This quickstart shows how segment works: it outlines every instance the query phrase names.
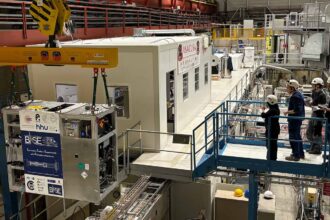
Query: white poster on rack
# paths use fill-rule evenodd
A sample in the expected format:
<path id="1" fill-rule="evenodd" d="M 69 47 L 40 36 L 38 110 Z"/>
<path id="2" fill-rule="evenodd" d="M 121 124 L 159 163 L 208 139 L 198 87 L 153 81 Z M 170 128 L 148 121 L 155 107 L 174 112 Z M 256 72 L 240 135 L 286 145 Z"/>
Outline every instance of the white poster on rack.
<path id="1" fill-rule="evenodd" d="M 178 49 L 177 60 L 178 58 L 178 74 L 187 72 L 191 69 L 200 64 L 200 59 L 201 47 L 200 42 L 199 40 L 191 41 L 179 44 Z"/>
<path id="2" fill-rule="evenodd" d="M 60 84 L 56 84 L 56 97 L 58 102 L 64 102 L 77 103 L 78 101 L 78 87 L 75 85 Z"/>
<path id="3" fill-rule="evenodd" d="M 63 178 L 62 164 L 61 147 L 59 120 L 59 114 L 52 112 L 47 112 L 40 110 L 21 110 L 19 113 L 23 153 L 25 177 L 25 188 L 26 192 L 44 195 L 60 197 L 64 197 Z"/>
<path id="4" fill-rule="evenodd" d="M 59 124 L 59 115 L 53 112 L 34 111 L 30 110 L 22 110 L 19 112 L 20 120 L 20 129 L 23 131 L 43 132 L 50 133 L 55 133 L 59 134 L 60 133 Z"/>
<path id="5" fill-rule="evenodd" d="M 27 193 L 31 193 L 45 195 L 59 197 L 64 197 L 63 184 L 63 179 L 46 177 L 37 175 L 25 174 L 25 185 L 26 185 L 25 189 Z"/>

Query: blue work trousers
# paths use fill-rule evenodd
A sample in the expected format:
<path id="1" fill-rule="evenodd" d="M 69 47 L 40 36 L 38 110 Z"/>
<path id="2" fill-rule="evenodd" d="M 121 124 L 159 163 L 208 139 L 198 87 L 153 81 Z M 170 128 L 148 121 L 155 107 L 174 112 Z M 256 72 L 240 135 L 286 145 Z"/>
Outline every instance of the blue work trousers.
<path id="1" fill-rule="evenodd" d="M 297 119 L 293 119 L 288 122 L 289 135 L 290 143 L 292 150 L 292 155 L 297 158 L 301 158 L 304 157 L 303 144 L 301 134 L 301 129 L 302 121 Z"/>

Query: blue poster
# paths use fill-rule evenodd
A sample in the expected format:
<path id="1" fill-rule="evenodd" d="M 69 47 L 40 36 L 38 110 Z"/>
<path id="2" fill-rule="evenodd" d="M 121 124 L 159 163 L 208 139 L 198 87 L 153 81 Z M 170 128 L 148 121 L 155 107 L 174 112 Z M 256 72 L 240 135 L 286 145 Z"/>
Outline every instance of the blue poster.
<path id="1" fill-rule="evenodd" d="M 24 166 L 25 174 L 29 174 L 50 177 L 59 178 L 63 178 L 61 149 L 60 134 L 52 133 L 43 133 L 39 132 L 21 131 L 22 142 L 23 152 Z"/>

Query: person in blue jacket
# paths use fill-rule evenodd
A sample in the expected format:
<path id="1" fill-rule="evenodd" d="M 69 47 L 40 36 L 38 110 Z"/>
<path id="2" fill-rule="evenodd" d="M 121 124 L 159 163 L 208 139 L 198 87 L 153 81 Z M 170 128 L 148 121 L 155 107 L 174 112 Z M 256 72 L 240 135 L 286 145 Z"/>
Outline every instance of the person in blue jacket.
<path id="1" fill-rule="evenodd" d="M 292 154 L 284 159 L 290 161 L 298 161 L 305 158 L 302 141 L 301 132 L 302 119 L 292 118 L 288 118 L 288 123 L 289 137 L 290 143 L 292 150 Z M 305 117 L 305 109 L 304 96 L 298 91 L 299 85 L 298 80 L 290 79 L 287 84 L 287 93 L 291 96 L 289 102 L 288 111 L 284 112 L 285 115 L 296 117 Z"/>

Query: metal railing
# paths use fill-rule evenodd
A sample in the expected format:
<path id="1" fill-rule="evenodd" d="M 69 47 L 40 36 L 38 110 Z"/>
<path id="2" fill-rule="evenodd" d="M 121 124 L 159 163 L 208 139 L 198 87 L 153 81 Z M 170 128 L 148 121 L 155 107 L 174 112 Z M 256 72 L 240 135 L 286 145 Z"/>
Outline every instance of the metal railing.
<path id="1" fill-rule="evenodd" d="M 224 112 L 226 108 L 224 104 L 220 104 L 220 105 L 207 115 L 205 116 L 204 121 L 199 124 L 193 131 L 192 136 L 192 145 L 194 156 L 193 160 L 194 164 L 193 168 L 195 169 L 197 164 L 199 160 L 196 158 L 196 154 L 200 155 L 205 153 L 211 149 L 214 145 L 214 143 L 216 132 L 215 126 L 217 126 L 219 130 L 225 130 L 227 126 L 221 126 L 226 122 L 227 118 L 220 116 L 221 123 L 220 127 L 217 123 L 219 123 L 214 119 L 214 115 L 219 112 Z M 251 67 L 242 77 L 235 86 L 224 99 L 224 101 L 233 100 L 238 100 L 248 96 L 252 73 L 253 73 L 256 67 Z M 234 105 L 230 104 L 228 108 L 231 109 L 235 108 L 236 102 Z"/>
<path id="2" fill-rule="evenodd" d="M 119 168 L 119 172 L 121 172 L 123 170 L 127 171 L 127 156 L 126 158 L 127 150 L 126 146 L 127 140 L 127 131 L 124 131 L 118 136 L 118 148 L 120 152 L 118 154 L 118 159 L 119 161 L 121 157 L 123 161 L 123 165 L 118 164 Z M 141 121 L 136 122 L 134 125 L 129 128 L 132 129 L 138 128 L 138 130 L 142 130 L 142 125 Z M 140 134 L 138 139 L 141 145 L 142 145 L 142 134 Z M 122 146 L 119 145 L 122 141 Z"/>
<path id="3" fill-rule="evenodd" d="M 263 159 L 269 159 L 270 145 L 270 141 L 274 140 L 271 136 L 269 131 L 272 125 L 270 120 L 277 117 L 280 121 L 281 128 L 281 132 L 276 140 L 278 141 L 278 145 L 282 147 L 288 147 L 289 142 L 296 142 L 301 143 L 306 147 L 310 147 L 310 142 L 304 134 L 307 132 L 307 125 L 306 121 L 314 123 L 318 122 L 322 123 L 325 131 L 325 137 L 323 142 L 317 144 L 322 145 L 323 153 L 325 155 L 329 155 L 329 150 L 327 147 L 327 124 L 326 119 L 322 118 L 310 117 L 281 116 L 273 116 L 268 119 L 269 121 L 267 130 L 269 130 L 267 134 L 259 131 L 260 136 L 253 135 L 253 136 L 242 135 L 238 135 L 230 133 L 228 128 L 225 132 L 219 132 L 219 137 L 221 140 L 221 137 L 225 138 L 227 142 L 231 142 L 230 138 L 231 139 L 241 140 L 248 143 L 250 139 L 257 147 L 258 145 L 257 141 L 265 142 L 269 140 L 267 146 L 263 143 L 259 143 L 259 145 L 266 146 L 267 150 L 267 158 Z M 257 119 L 261 119 L 260 114 L 253 114 L 231 113 L 226 112 L 222 113 L 217 113 L 217 118 L 218 115 L 227 117 L 228 119 L 227 123 L 237 122 L 242 123 L 251 123 L 252 126 L 256 127 L 258 123 L 263 123 L 263 121 Z M 288 119 L 293 120 L 297 120 L 306 122 L 302 126 L 301 133 L 304 133 L 301 135 L 303 139 L 301 140 L 290 139 L 288 132 L 287 122 L 283 122 L 283 120 L 287 121 Z M 323 157 L 323 164 L 327 163 L 326 162 L 326 156 Z M 215 157 L 221 157 L 218 153 Z M 228 124 L 224 125 L 230 127 Z M 250 120 L 247 118 L 253 118 Z M 283 129 L 284 126 L 287 129 Z"/>
<path id="4" fill-rule="evenodd" d="M 245 98 L 246 98 L 249 93 L 249 88 L 251 81 L 252 73 L 255 71 L 256 67 L 257 66 L 254 66 L 250 68 L 249 69 L 242 77 L 235 86 L 235 87 L 231 89 L 231 90 L 228 94 L 224 99 L 223 101 L 230 100 L 239 100 Z M 208 118 L 216 112 L 223 110 L 221 107 L 223 106 L 221 104 L 217 107 L 204 118 L 206 119 Z"/>
<path id="5" fill-rule="evenodd" d="M 209 27 L 214 17 L 210 15 L 196 12 L 183 11 L 175 12 L 164 9 L 157 9 L 135 6 L 135 7 L 117 4 L 99 4 L 95 3 L 86 5 L 75 3 L 75 4 L 71 1 L 69 6 L 72 14 L 71 18 L 76 28 L 82 28 L 86 36 L 89 32 L 88 28 L 104 28 L 107 35 L 110 28 L 121 27 L 124 33 L 126 28 L 133 27 L 145 27 L 149 28 L 153 27 L 188 28 L 204 28 Z M 38 29 L 37 24 L 32 18 L 28 11 L 31 3 L 27 1 L 11 1 L 5 0 L 0 2 L 0 30 L 22 30 L 23 39 L 28 39 L 27 31 Z"/>
<path id="6" fill-rule="evenodd" d="M 225 98 L 224 100 L 226 101 L 231 100 L 239 100 L 245 98 L 247 98 L 249 94 L 249 90 L 248 89 L 250 85 L 251 81 L 252 73 L 254 72 L 255 68 L 256 67 L 253 67 L 249 69 L 249 70 L 241 79 L 236 85 Z M 235 105 L 231 105 L 231 104 L 227 107 L 230 109 L 236 108 L 235 107 Z"/>
<path id="7" fill-rule="evenodd" d="M 180 134 L 176 133 L 164 132 L 147 130 L 127 129 L 125 133 L 126 138 L 127 160 L 127 167 L 130 168 L 130 164 L 141 155 L 146 152 L 150 152 L 157 153 L 164 152 L 190 156 L 190 170 L 192 171 L 193 167 L 192 146 L 190 141 L 189 144 L 185 144 L 173 143 L 173 137 L 176 135 L 186 135 L 184 134 Z M 148 146 L 147 140 L 142 143 L 145 137 L 146 140 L 148 135 L 150 135 L 152 140 L 153 140 L 151 144 L 153 146 Z M 131 139 L 133 134 L 138 134 L 138 137 L 142 138 L 136 138 Z M 176 150 L 172 148 L 180 148 L 184 150 Z M 154 145 L 155 146 L 159 146 L 159 149 L 155 149 Z M 188 135 L 190 140 L 192 136 Z M 131 157 L 134 155 L 134 158 Z M 189 147 L 189 149 L 186 148 Z"/>
<path id="8" fill-rule="evenodd" d="M 265 29 L 263 28 L 245 28 L 244 29 L 242 25 L 216 25 L 218 26 L 213 29 L 213 39 L 228 40 L 248 39 L 249 40 L 264 40 L 265 38 Z"/>
<path id="9" fill-rule="evenodd" d="M 23 206 L 25 207 L 20 208 L 17 213 L 14 214 L 10 216 L 10 220 L 15 219 L 19 219 L 21 218 L 21 214 L 27 209 L 32 208 L 33 210 L 34 215 L 29 217 L 31 217 L 31 220 L 38 219 L 55 205 L 61 201 L 62 201 L 63 209 L 65 211 L 63 211 L 65 214 L 66 206 L 65 199 L 61 198 L 56 199 L 55 201 L 48 205 L 47 206 L 47 207 L 37 212 L 36 203 L 40 201 L 41 199 L 45 199 L 45 196 L 43 195 L 37 195 L 33 200 L 28 203 Z M 23 195 L 26 192 L 22 192 L 22 197 Z M 74 203 L 73 205 L 75 205 Z"/>
<path id="10" fill-rule="evenodd" d="M 263 58 L 263 62 L 266 64 L 270 64 L 285 65 L 289 64 L 292 65 L 302 65 L 303 63 L 302 54 L 300 53 L 265 53 Z"/>
<path id="11" fill-rule="evenodd" d="M 265 102 L 244 100 L 240 101 L 231 100 L 233 101 L 225 101 L 218 106 L 207 118 L 194 129 L 194 131 L 202 127 L 206 127 L 210 120 L 212 120 L 213 124 L 212 128 L 204 132 L 206 142 L 201 144 L 195 141 L 196 133 L 193 132 L 193 143 L 194 171 L 198 166 L 198 160 L 200 157 L 200 151 L 204 154 L 210 154 L 210 151 L 215 160 L 219 160 L 221 156 L 219 153 L 228 142 L 239 143 L 259 146 L 265 146 L 266 140 L 272 140 L 269 132 L 265 135 L 264 119 L 261 118 L 260 112 L 256 111 L 255 110 L 265 105 Z M 277 137 L 279 147 L 288 147 L 290 142 L 301 142 L 305 148 L 311 146 L 311 143 L 316 143 L 322 145 L 322 151 L 324 156 L 319 165 L 330 169 L 330 162 L 327 156 L 329 156 L 328 129 L 328 124 L 325 118 L 311 117 L 283 116 L 272 116 L 268 122 L 268 131 L 270 131 L 271 123 L 271 118 L 278 118 L 281 127 L 281 131 L 278 138 Z M 298 120 L 302 121 L 301 133 L 303 133 L 302 140 L 294 140 L 289 138 L 288 133 L 288 120 Z M 321 123 L 323 130 L 322 129 L 323 140 L 319 143 L 315 140 L 311 139 L 307 137 L 307 132 L 310 122 L 315 123 Z M 242 111 L 244 105 L 253 105 L 254 110 L 252 112 L 246 112 Z M 231 103 L 235 103 L 236 107 L 233 112 L 229 107 Z M 213 144 L 212 148 L 208 148 L 207 146 L 211 141 Z M 267 149 L 268 155 L 269 153 L 269 143 L 268 141 Z M 285 105 L 288 103 L 279 103 L 279 105 Z M 247 130 L 248 127 L 253 129 Z M 265 160 L 269 159 L 269 155 L 268 156 Z M 239 154 L 236 158 L 240 158 Z M 258 126 L 260 129 L 257 131 Z"/>
<path id="12" fill-rule="evenodd" d="M 267 30 L 275 31 L 280 30 L 298 30 L 304 28 L 321 29 L 325 28 L 326 24 L 325 22 L 326 20 L 326 16 L 324 13 L 324 8 L 319 7 L 317 11 L 311 12 L 304 12 L 300 13 L 296 12 L 292 12 L 289 14 L 266 14 L 265 17 L 265 28 L 267 33 Z"/>

